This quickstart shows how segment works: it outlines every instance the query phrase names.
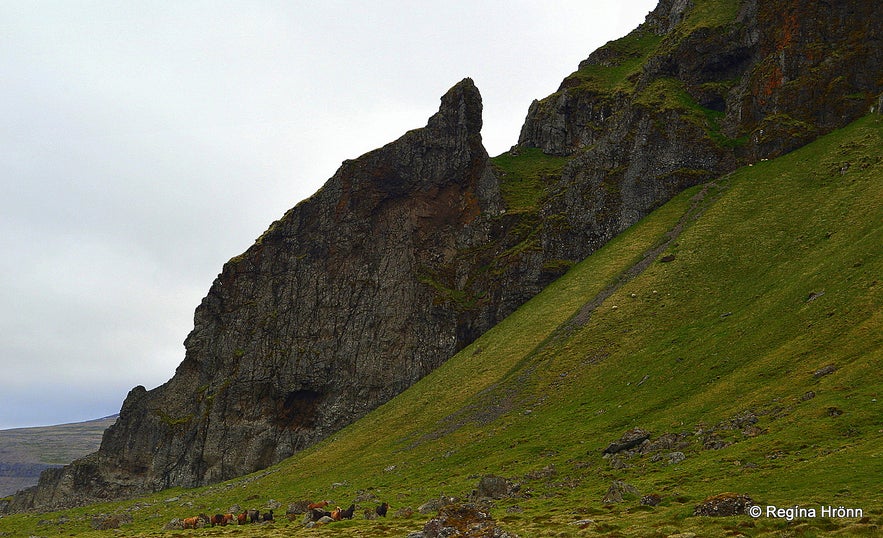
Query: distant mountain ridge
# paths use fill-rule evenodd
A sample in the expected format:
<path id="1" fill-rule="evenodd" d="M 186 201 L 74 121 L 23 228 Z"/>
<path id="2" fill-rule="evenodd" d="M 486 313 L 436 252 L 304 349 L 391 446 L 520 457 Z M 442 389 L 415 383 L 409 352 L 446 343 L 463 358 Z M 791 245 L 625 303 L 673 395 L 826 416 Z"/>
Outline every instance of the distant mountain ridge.
<path id="1" fill-rule="evenodd" d="M 44 470 L 63 466 L 98 449 L 104 431 L 115 422 L 119 415 L 115 415 L 82 422 L 47 426 L 19 428 L 0 430 L 0 497 L 10 495 L 24 488 L 36 485 L 40 475 Z"/>
<path id="2" fill-rule="evenodd" d="M 861 116 L 876 103 L 883 88 L 878 5 L 856 0 L 834 4 L 801 1 L 662 0 L 640 28 L 594 52 L 552 95 L 531 105 L 517 146 L 492 160 L 481 145 L 481 97 L 471 80 L 465 78 L 442 97 L 440 109 L 423 127 L 355 160 L 347 161 L 321 190 L 271 225 L 249 250 L 229 261 L 196 311 L 194 329 L 185 341 L 186 355 L 171 381 L 151 391 L 136 386 L 125 400 L 117 424 L 107 431 L 99 451 L 63 469 L 45 472 L 39 486 L 15 497 L 11 509 L 57 506 L 114 498 L 170 487 L 208 484 L 267 467 L 340 430 L 412 385 L 507 316 L 574 265 L 684 189 L 706 182 L 745 164 L 781 155 Z"/>

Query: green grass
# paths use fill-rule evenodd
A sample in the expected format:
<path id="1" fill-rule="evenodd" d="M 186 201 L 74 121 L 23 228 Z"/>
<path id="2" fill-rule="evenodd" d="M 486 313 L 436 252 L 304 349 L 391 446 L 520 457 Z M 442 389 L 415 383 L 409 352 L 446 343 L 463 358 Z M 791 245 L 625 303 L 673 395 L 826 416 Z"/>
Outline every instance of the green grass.
<path id="1" fill-rule="evenodd" d="M 711 28 L 727 25 L 735 20 L 741 5 L 737 2 L 717 0 L 697 0 L 683 25 L 686 31 L 693 31 L 698 28 L 704 27 Z"/>
<path id="2" fill-rule="evenodd" d="M 444 495 L 462 496 L 474 489 L 482 473 L 498 474 L 521 482 L 521 496 L 495 502 L 491 514 L 508 530 L 521 536 L 663 536 L 690 531 L 698 536 L 872 536 L 883 522 L 879 477 L 883 475 L 883 373 L 883 203 L 883 116 L 869 116 L 782 158 L 749 166 L 716 181 L 699 201 L 699 186 L 681 194 L 572 269 L 508 318 L 403 394 L 324 442 L 264 472 L 206 488 L 168 491 L 137 500 L 50 514 L 9 516 L 0 520 L 0 531 L 18 536 L 108 535 L 88 528 L 92 515 L 129 511 L 134 519 L 119 532 L 127 536 L 403 536 L 422 527 L 428 516 L 394 516 L 376 522 L 362 519 L 311 530 L 283 519 L 271 526 L 164 532 L 161 527 L 172 518 L 226 510 L 232 505 L 263 508 L 272 498 L 286 505 L 297 500 L 327 498 L 342 506 L 368 495 L 391 502 L 394 511 Z M 746 492 L 763 505 L 860 507 L 867 519 L 818 518 L 796 520 L 692 517 L 693 509 L 703 498 L 726 491 Z M 654 440 L 664 433 L 683 433 L 685 459 L 673 466 L 648 454 L 620 459 L 621 468 L 600 454 L 607 444 L 635 425 L 650 431 Z M 692 210 L 683 230 L 663 251 L 669 262 L 657 261 L 631 280 L 620 279 L 649 249 L 664 244 L 667 232 Z M 605 505 L 600 501 L 614 478 L 634 484 L 640 493 L 619 504 Z M 574 316 L 603 289 L 617 282 L 619 287 L 585 319 Z M 663 503 L 653 508 L 639 506 L 639 497 L 659 493 Z M 813 375 L 829 363 L 837 367 L 830 375 Z M 594 520 L 583 530 L 568 523 L 584 519 Z M 704 448 L 713 439 L 729 444 L 718 449 Z M 551 477 L 536 472 L 554 465 Z"/>
<path id="3" fill-rule="evenodd" d="M 549 179 L 560 175 L 569 158 L 546 155 L 540 148 L 520 148 L 517 153 L 507 152 L 493 158 L 492 163 L 500 178 L 501 193 L 507 208 L 507 213 L 515 213 L 534 212 L 538 210 L 541 200 L 546 196 L 545 185 Z"/>
<path id="4" fill-rule="evenodd" d="M 629 94 L 633 91 L 635 78 L 641 71 L 649 57 L 658 52 L 673 47 L 676 42 L 700 28 L 712 28 L 726 25 L 734 21 L 738 13 L 739 3 L 717 0 L 705 0 L 695 2 L 686 19 L 679 24 L 671 36 L 665 37 L 643 30 L 636 30 L 624 37 L 607 43 L 595 53 L 605 57 L 604 61 L 584 64 L 575 72 L 565 79 L 564 85 L 571 91 L 586 91 L 596 93 L 612 94 L 624 92 Z"/>
<path id="5" fill-rule="evenodd" d="M 632 76 L 640 72 L 647 59 L 657 48 L 662 41 L 662 37 L 649 32 L 636 30 L 622 38 L 609 42 L 600 49 L 608 54 L 610 59 L 601 63 L 584 64 L 564 81 L 566 85 L 579 91 L 586 91 L 608 93 L 627 92 L 633 90 Z"/>
<path id="6" fill-rule="evenodd" d="M 687 92 L 683 82 L 675 78 L 661 78 L 652 82 L 635 96 L 635 104 L 657 111 L 676 111 L 680 113 L 679 117 L 687 120 L 703 128 L 708 136 L 721 147 L 735 147 L 743 145 L 747 142 L 747 136 L 735 139 L 729 137 L 722 133 L 720 123 L 724 116 L 723 112 L 716 111 L 702 106 Z"/>

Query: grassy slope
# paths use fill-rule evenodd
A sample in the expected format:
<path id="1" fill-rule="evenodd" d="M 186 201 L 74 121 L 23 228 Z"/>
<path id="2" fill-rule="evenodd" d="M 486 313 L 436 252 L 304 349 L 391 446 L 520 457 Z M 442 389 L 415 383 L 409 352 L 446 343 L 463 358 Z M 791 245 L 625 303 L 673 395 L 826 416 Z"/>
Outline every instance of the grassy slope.
<path id="1" fill-rule="evenodd" d="M 91 515 L 129 511 L 135 520 L 122 528 L 125 535 L 174 535 L 160 530 L 170 518 L 227 510 L 228 506 L 262 507 L 272 498 L 284 503 L 326 497 L 343 506 L 367 491 L 399 508 L 415 507 L 443 493 L 460 496 L 472 490 L 481 474 L 494 473 L 522 481 L 522 497 L 498 501 L 492 513 L 508 530 L 526 536 L 662 536 L 687 531 L 703 536 L 764 536 L 874 533 L 868 526 L 883 525 L 883 503 L 878 482 L 883 473 L 883 422 L 881 413 L 883 345 L 883 175 L 883 119 L 878 115 L 863 119 L 783 158 L 747 167 L 710 185 L 700 201 L 698 188 L 685 192 L 575 267 L 521 309 L 405 393 L 327 441 L 260 474 L 203 489 L 168 491 L 133 502 L 90 507 L 59 514 L 8 517 L 0 520 L 0 532 L 49 536 L 87 533 Z M 694 506 L 705 497 L 725 491 L 745 492 L 762 504 L 861 507 L 869 520 L 819 518 L 802 520 L 691 517 Z M 425 515 L 379 521 L 356 520 L 309 531 L 283 520 L 272 526 L 184 531 L 188 534 L 402 536 L 423 526 Z M 635 425 L 653 433 L 686 433 L 685 461 L 672 465 L 645 455 L 622 460 L 625 468 L 615 469 L 600 450 Z M 654 263 L 636 278 L 623 283 L 583 324 L 573 322 L 575 313 L 651 249 L 659 244 L 696 200 L 701 210 L 663 252 L 675 260 Z M 640 507 L 637 497 L 607 507 L 600 501 L 613 478 L 634 484 L 642 494 L 659 493 L 664 501 L 655 508 Z M 545 479 L 524 476 L 554 464 L 555 474 Z M 718 450 L 702 448 L 712 438 L 732 443 Z M 831 363 L 836 372 L 816 378 L 814 372 Z M 594 520 L 583 530 L 567 523 L 582 519 Z M 748 416 L 758 421 L 731 427 L 734 419 Z M 55 521 L 62 514 L 70 521 L 38 525 L 39 520 Z"/>

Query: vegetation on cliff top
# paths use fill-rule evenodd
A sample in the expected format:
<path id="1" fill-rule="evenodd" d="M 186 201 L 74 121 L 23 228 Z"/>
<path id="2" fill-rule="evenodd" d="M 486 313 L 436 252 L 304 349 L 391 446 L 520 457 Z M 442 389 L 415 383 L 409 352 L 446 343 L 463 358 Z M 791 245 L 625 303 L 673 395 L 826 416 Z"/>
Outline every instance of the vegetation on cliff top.
<path id="1" fill-rule="evenodd" d="M 546 195 L 546 186 L 552 178 L 558 178 L 569 158 L 546 155 L 540 148 L 520 148 L 516 151 L 504 153 L 492 159 L 493 164 L 500 179 L 500 190 L 506 206 L 507 213 L 529 213 L 538 211 L 542 200 Z"/>
<path id="2" fill-rule="evenodd" d="M 694 6 L 690 9 L 685 20 L 680 22 L 672 34 L 664 37 L 642 26 L 623 37 L 609 42 L 593 53 L 593 58 L 582 63 L 577 71 L 571 74 L 562 84 L 562 88 L 573 90 L 612 94 L 621 92 L 630 93 L 634 90 L 635 80 L 651 56 L 670 50 L 683 38 L 700 28 L 713 28 L 729 24 L 735 19 L 739 8 L 739 3 L 714 0 L 694 1 Z"/>
<path id="3" fill-rule="evenodd" d="M 175 517 L 227 511 L 231 505 L 262 508 L 270 503 L 327 498 L 346 506 L 357 498 L 387 500 L 393 507 L 384 521 L 358 519 L 309 530 L 282 517 L 272 526 L 187 531 L 193 534 L 400 536 L 421 528 L 428 516 L 394 513 L 444 495 L 466 496 L 486 473 L 521 482 L 519 493 L 493 502 L 491 513 L 507 531 L 524 536 L 665 536 L 685 531 L 704 536 L 872 534 L 883 524 L 883 505 L 877 480 L 883 471 L 883 431 L 879 427 L 883 348 L 883 251 L 883 157 L 883 117 L 874 114 L 779 159 L 762 162 L 681 194 L 575 267 L 526 305 L 403 394 L 326 441 L 260 473 L 206 488 L 167 491 L 135 501 L 87 507 L 62 513 L 8 516 L 0 520 L 0 532 L 16 535 L 88 535 L 92 516 L 127 512 L 134 520 L 121 528 L 123 535 L 166 536 L 162 526 Z M 818 507 L 830 505 L 862 509 L 864 518 L 695 517 L 692 511 L 704 498 L 727 491 L 746 493 L 761 505 Z M 678 439 L 677 448 L 603 456 L 603 449 L 635 426 L 649 432 L 651 441 Z M 601 501 L 613 480 L 623 480 L 638 489 L 618 504 Z M 628 272 L 653 248 L 661 249 L 643 271 Z M 640 496 L 657 494 L 662 502 L 654 507 L 640 505 Z"/>
<path id="4" fill-rule="evenodd" d="M 638 74 L 648 58 L 662 41 L 662 37 L 645 30 L 638 29 L 624 37 L 608 43 L 594 54 L 605 58 L 595 62 L 583 62 L 577 71 L 572 74 L 562 83 L 562 87 L 577 91 L 587 91 L 605 93 L 630 92 L 634 89 L 634 75 Z"/>

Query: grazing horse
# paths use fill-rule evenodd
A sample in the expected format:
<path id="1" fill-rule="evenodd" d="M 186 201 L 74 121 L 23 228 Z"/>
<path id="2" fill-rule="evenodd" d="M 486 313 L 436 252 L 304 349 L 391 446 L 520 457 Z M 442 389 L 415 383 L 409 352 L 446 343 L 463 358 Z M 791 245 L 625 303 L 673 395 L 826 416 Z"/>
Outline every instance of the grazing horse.
<path id="1" fill-rule="evenodd" d="M 251 509 L 247 511 L 248 515 L 248 516 L 250 523 L 255 523 L 259 522 L 260 518 L 260 512 L 257 510 Z"/>
<path id="2" fill-rule="evenodd" d="M 235 520 L 233 514 L 217 514 L 212 516 L 210 521 L 211 521 L 212 526 L 220 525 L 221 526 L 225 526 Z"/>
<path id="3" fill-rule="evenodd" d="M 247 524 L 248 520 L 248 516 L 247 512 L 243 512 L 237 515 L 237 521 L 239 525 Z"/>
<path id="4" fill-rule="evenodd" d="M 340 511 L 340 515 L 341 519 L 352 519 L 354 514 L 355 508 L 355 504 L 351 504 L 351 505 L 348 509 Z"/>
<path id="5" fill-rule="evenodd" d="M 388 509 L 389 509 L 389 504 L 386 502 L 384 502 L 376 508 L 376 514 L 379 516 L 386 517 Z"/>
<path id="6" fill-rule="evenodd" d="M 331 517 L 333 513 L 320 509 L 313 509 L 309 511 L 310 515 L 311 521 L 317 522 L 324 517 Z"/>
<path id="7" fill-rule="evenodd" d="M 330 504 L 330 501 L 326 500 L 325 500 L 315 503 L 311 503 L 307 506 L 307 510 L 320 509 L 324 508 Z"/>
<path id="8" fill-rule="evenodd" d="M 200 521 L 200 517 L 196 516 L 195 517 L 191 517 L 183 519 L 182 524 L 184 529 L 196 529 L 197 525 Z"/>

